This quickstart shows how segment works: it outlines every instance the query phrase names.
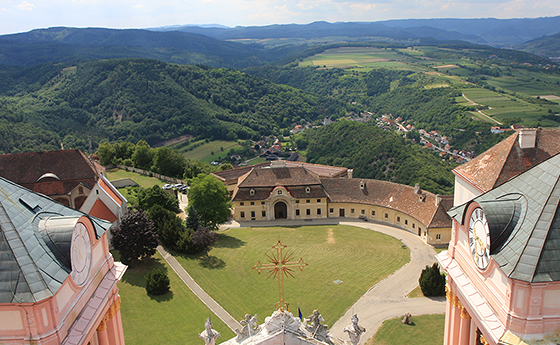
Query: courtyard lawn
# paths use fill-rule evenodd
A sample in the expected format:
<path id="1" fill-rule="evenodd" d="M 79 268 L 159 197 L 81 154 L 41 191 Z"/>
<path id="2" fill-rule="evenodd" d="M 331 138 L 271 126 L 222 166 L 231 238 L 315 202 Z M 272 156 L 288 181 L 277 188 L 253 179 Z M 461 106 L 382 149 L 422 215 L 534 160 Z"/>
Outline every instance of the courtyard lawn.
<path id="1" fill-rule="evenodd" d="M 224 340 L 233 337 L 234 333 L 205 306 L 188 288 L 165 262 L 157 252 L 152 258 L 141 264 L 128 268 L 122 280 L 118 283 L 119 293 L 121 297 L 121 313 L 126 344 L 130 345 L 139 344 L 198 344 L 203 341 L 198 338 L 198 334 L 203 331 L 206 318 L 211 317 L 215 329 L 220 332 L 222 336 L 219 340 Z M 148 296 L 145 290 L 145 273 L 154 268 L 164 268 L 168 273 L 171 284 L 171 291 L 161 296 Z"/>
<path id="2" fill-rule="evenodd" d="M 333 225 L 328 226 L 275 227 L 263 228 L 238 228 L 220 232 L 217 244 L 207 255 L 192 256 L 175 254 L 177 259 L 199 285 L 231 314 L 240 321 L 246 313 L 259 314 L 259 324 L 273 312 L 275 303 L 279 300 L 278 281 L 272 277 L 267 279 L 268 273 L 264 272 L 260 275 L 252 267 L 259 261 L 268 264 L 267 255 L 273 255 L 272 247 L 280 239 L 287 246 L 286 250 L 293 253 L 291 260 L 296 262 L 301 256 L 309 265 L 300 272 L 296 267 L 293 271 L 295 278 L 289 277 L 285 279 L 285 299 L 290 305 L 290 310 L 297 315 L 298 304 L 304 316 L 310 315 L 314 309 L 318 309 L 328 324 L 332 325 L 372 286 L 411 260 L 409 248 L 402 248 L 399 240 L 377 232 L 349 226 Z"/>
<path id="3" fill-rule="evenodd" d="M 445 314 L 433 314 L 431 315 L 424 315 L 418 316 L 412 315 L 413 325 L 406 325 L 401 322 L 402 316 L 384 321 L 382 325 L 378 330 L 374 336 L 367 341 L 366 345 L 398 345 L 407 344 L 422 345 L 443 344 Z"/>

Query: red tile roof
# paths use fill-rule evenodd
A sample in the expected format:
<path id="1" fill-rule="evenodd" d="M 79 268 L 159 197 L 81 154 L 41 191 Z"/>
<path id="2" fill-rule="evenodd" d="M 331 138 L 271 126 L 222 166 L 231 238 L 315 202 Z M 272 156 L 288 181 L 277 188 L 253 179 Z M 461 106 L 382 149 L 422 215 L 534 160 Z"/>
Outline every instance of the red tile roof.
<path id="1" fill-rule="evenodd" d="M 540 129 L 536 131 L 536 143 L 534 148 L 527 148 L 521 149 L 519 145 L 519 131 L 515 132 L 510 136 L 472 160 L 454 169 L 454 173 L 466 180 L 481 191 L 486 192 L 496 187 L 556 154 L 560 152 L 560 129 Z"/>
<path id="2" fill-rule="evenodd" d="M 34 191 L 47 195 L 58 195 L 65 194 L 81 182 L 91 189 L 95 184 L 97 177 L 96 169 L 101 173 L 97 165 L 93 165 L 85 155 L 78 150 L 62 150 L 60 151 L 38 152 L 33 152 L 14 154 L 6 154 L 0 155 L 0 176 L 12 181 Z"/>
<path id="3" fill-rule="evenodd" d="M 349 169 L 341 167 L 335 167 L 323 165 L 306 163 L 302 162 L 284 161 L 287 168 L 288 167 L 304 167 L 308 170 L 323 178 L 342 177 L 346 177 Z M 216 177 L 223 182 L 227 184 L 237 183 L 238 178 L 255 168 L 271 167 L 271 162 L 266 162 L 258 164 L 252 166 L 248 166 L 212 173 Z"/>
<path id="4" fill-rule="evenodd" d="M 320 185 L 321 182 L 318 176 L 303 167 L 278 167 L 276 168 L 260 168 L 254 169 L 238 184 L 238 188 L 264 187 L 269 187 L 282 186 L 286 187 L 295 186 L 316 185 Z"/>
<path id="5" fill-rule="evenodd" d="M 451 227 L 451 219 L 446 212 L 452 205 L 453 201 L 453 196 L 447 196 L 441 197 L 426 191 L 420 190 L 420 194 L 416 193 L 414 187 L 385 181 L 365 179 L 341 179 L 321 179 L 322 184 L 329 197 L 329 202 L 342 203 L 356 203 L 360 204 L 380 206 L 393 209 L 409 215 L 417 219 L 430 228 Z M 359 187 L 362 182 L 364 186 L 363 190 Z M 440 202 L 436 204 L 436 198 L 440 198 Z"/>

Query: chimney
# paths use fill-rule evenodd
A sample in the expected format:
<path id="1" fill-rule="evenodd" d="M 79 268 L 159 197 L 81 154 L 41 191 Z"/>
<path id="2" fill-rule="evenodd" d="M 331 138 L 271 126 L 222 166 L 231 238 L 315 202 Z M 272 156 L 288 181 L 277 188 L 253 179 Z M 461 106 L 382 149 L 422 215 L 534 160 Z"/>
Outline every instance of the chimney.
<path id="1" fill-rule="evenodd" d="M 441 196 L 438 194 L 436 194 L 435 199 L 435 206 L 438 207 L 441 201 Z"/>
<path id="2" fill-rule="evenodd" d="M 421 191 L 420 186 L 417 182 L 414 187 L 414 193 L 416 194 L 420 194 Z"/>
<path id="3" fill-rule="evenodd" d="M 348 169 L 347 172 L 348 178 L 353 178 L 353 169 Z"/>
<path id="4" fill-rule="evenodd" d="M 285 168 L 286 166 L 286 162 L 283 160 L 280 160 L 276 161 L 272 161 L 271 164 L 271 168 Z"/>
<path id="5" fill-rule="evenodd" d="M 529 129 L 521 129 L 519 132 L 518 137 L 519 145 L 521 149 L 530 148 L 535 148 L 537 132 L 537 130 L 533 128 Z"/>

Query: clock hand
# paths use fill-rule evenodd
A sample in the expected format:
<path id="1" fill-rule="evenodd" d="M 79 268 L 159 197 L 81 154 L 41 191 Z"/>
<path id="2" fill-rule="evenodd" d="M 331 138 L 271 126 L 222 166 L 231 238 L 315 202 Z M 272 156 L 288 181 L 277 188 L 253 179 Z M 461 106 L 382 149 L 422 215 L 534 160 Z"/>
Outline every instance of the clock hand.
<path id="1" fill-rule="evenodd" d="M 476 237 L 476 239 L 479 243 L 482 248 L 483 252 L 486 251 L 486 247 L 485 246 L 479 237 Z"/>
<path id="2" fill-rule="evenodd" d="M 74 248 L 78 251 L 79 258 L 82 259 L 81 250 L 79 249 L 80 248 L 75 245 L 77 244 L 74 244 Z"/>

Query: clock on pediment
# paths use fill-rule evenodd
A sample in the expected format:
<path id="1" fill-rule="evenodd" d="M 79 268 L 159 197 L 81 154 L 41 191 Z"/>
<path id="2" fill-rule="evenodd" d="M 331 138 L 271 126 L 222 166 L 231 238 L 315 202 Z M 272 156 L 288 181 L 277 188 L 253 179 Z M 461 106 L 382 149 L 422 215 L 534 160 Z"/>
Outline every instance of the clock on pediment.
<path id="1" fill-rule="evenodd" d="M 89 234 L 86 226 L 82 223 L 79 222 L 74 226 L 71 243 L 71 265 L 72 269 L 71 276 L 73 280 L 78 286 L 82 286 L 86 282 L 90 272 L 91 266 L 92 247 Z"/>
<path id="2" fill-rule="evenodd" d="M 468 225 L 469 229 L 468 231 L 469 245 L 472 257 L 475 263 L 479 269 L 484 270 L 487 268 L 490 261 L 490 250 L 491 242 L 489 225 L 485 214 L 482 208 L 476 207 L 470 215 Z"/>

